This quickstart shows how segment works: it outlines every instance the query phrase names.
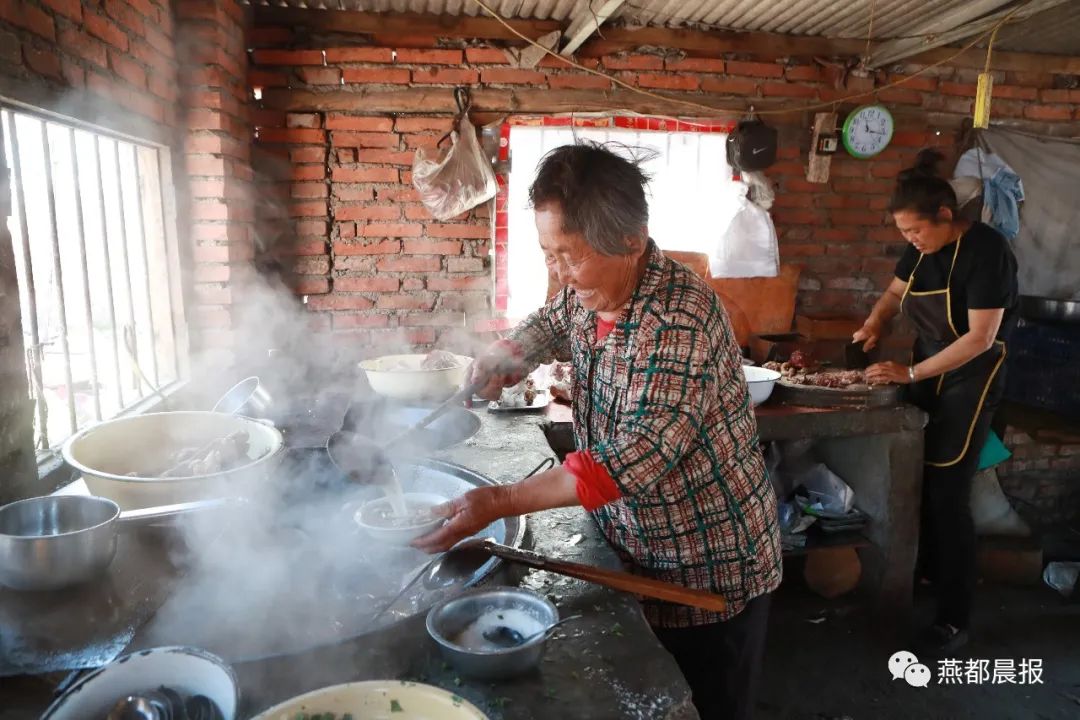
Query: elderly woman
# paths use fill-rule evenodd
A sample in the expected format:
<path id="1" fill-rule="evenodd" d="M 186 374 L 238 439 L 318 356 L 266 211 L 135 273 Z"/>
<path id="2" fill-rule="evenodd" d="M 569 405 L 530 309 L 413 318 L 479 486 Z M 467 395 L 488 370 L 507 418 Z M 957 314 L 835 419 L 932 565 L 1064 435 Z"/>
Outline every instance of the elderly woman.
<path id="1" fill-rule="evenodd" d="M 723 594 L 729 603 L 723 615 L 655 602 L 644 602 L 645 615 L 686 676 L 702 718 L 750 718 L 763 651 L 770 596 L 781 580 L 781 550 L 774 493 L 766 474 L 738 350 L 725 312 L 715 293 L 687 268 L 665 257 L 647 234 L 646 176 L 636 164 L 601 146 L 574 145 L 557 148 L 544 157 L 529 193 L 546 262 L 564 289 L 475 362 L 473 378 L 487 382 L 483 395 L 493 399 L 541 362 L 570 358 L 574 368 L 573 415 L 578 449 L 560 466 L 516 484 L 472 491 L 447 506 L 448 524 L 417 543 L 422 549 L 439 552 L 502 517 L 581 504 L 634 571 L 656 578 Z"/>

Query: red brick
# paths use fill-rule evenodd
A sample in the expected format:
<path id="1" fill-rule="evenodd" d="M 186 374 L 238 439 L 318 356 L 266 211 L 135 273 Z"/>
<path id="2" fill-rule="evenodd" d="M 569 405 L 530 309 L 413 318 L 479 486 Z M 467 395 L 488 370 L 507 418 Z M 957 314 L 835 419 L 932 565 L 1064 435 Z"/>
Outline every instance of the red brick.
<path id="1" fill-rule="evenodd" d="M 818 88 L 814 86 L 787 82 L 768 82 L 761 85 L 761 91 L 764 96 L 811 98 L 817 97 L 818 92 Z"/>
<path id="2" fill-rule="evenodd" d="M 419 202 L 420 198 L 419 194 L 414 187 L 398 186 L 380 190 L 380 200 L 388 202 Z"/>
<path id="3" fill-rule="evenodd" d="M 399 179 L 399 172 L 396 168 L 380 167 L 348 168 L 336 167 L 332 169 L 332 178 L 334 182 L 381 183 L 397 183 Z"/>
<path id="4" fill-rule="evenodd" d="M 344 256 L 355 255 L 398 255 L 401 250 L 401 240 L 388 240 L 366 241 L 360 241 L 347 243 L 335 242 L 333 246 L 335 254 Z"/>
<path id="5" fill-rule="evenodd" d="M 53 18 L 36 6 L 28 4 L 25 0 L 3 0 L 0 4 L 0 21 L 6 21 L 14 25 L 25 29 L 50 41 L 54 41 L 56 37 L 55 26 Z"/>
<path id="6" fill-rule="evenodd" d="M 1076 89 L 1044 89 L 1039 92 L 1039 98 L 1042 102 L 1049 103 L 1067 103 L 1080 104 L 1080 90 Z M 998 91 L 995 86 L 994 91 L 995 97 Z"/>
<path id="7" fill-rule="evenodd" d="M 302 67 L 297 70 L 301 81 L 310 85 L 341 85 L 342 73 L 338 68 L 326 67 Z"/>
<path id="8" fill-rule="evenodd" d="M 325 201 L 312 201 L 308 202 L 302 202 L 290 204 L 289 213 L 291 217 L 325 217 L 327 214 L 327 205 Z"/>
<path id="9" fill-rule="evenodd" d="M 333 313 L 333 325 L 335 329 L 378 328 L 383 328 L 388 326 L 390 318 L 388 314 L 375 314 Z"/>
<path id="10" fill-rule="evenodd" d="M 399 137 L 392 133 L 375 133 L 334 131 L 331 136 L 333 146 L 353 147 L 396 148 L 399 144 Z"/>
<path id="11" fill-rule="evenodd" d="M 977 86 L 973 84 L 968 84 L 949 82 L 941 82 L 939 86 L 938 92 L 947 95 L 952 95 L 968 97 L 976 96 Z"/>
<path id="12" fill-rule="evenodd" d="M 402 140 L 407 150 L 414 150 L 421 148 L 428 150 L 435 150 L 442 135 L 434 133 L 414 133 L 402 135 Z"/>
<path id="13" fill-rule="evenodd" d="M 426 231 L 428 235 L 432 237 L 449 238 L 462 238 L 485 239 L 491 237 L 491 229 L 487 226 L 482 226 L 458 224 L 439 224 L 433 223 L 426 226 Z"/>
<path id="14" fill-rule="evenodd" d="M 345 149 L 338 149 L 334 151 L 333 158 L 340 164 L 351 164 L 357 162 L 357 150 L 354 148 L 347 148 Z"/>
<path id="15" fill-rule="evenodd" d="M 405 218 L 412 220 L 421 220 L 428 221 L 432 220 L 431 212 L 423 205 L 408 204 L 404 206 Z"/>
<path id="16" fill-rule="evenodd" d="M 80 23 L 82 16 L 82 9 L 80 0 L 40 0 L 44 5 L 50 8 L 55 12 L 70 19 L 76 23 Z"/>
<path id="17" fill-rule="evenodd" d="M 371 84 L 408 84 L 410 80 L 410 71 L 403 68 L 346 68 L 341 71 L 344 83 Z"/>
<path id="18" fill-rule="evenodd" d="M 141 65 L 114 51 L 109 50 L 109 60 L 115 73 L 137 87 L 141 89 L 146 86 L 147 78 L 146 72 Z"/>
<path id="19" fill-rule="evenodd" d="M 230 248 L 226 245 L 196 245 L 193 251 L 193 260 L 197 263 L 227 263 L 230 259 Z"/>
<path id="20" fill-rule="evenodd" d="M 605 68 L 612 70 L 661 70 L 664 66 L 664 60 L 660 56 L 652 55 L 628 55 L 624 56 L 603 56 L 602 63 Z"/>
<path id="21" fill-rule="evenodd" d="M 286 87 L 288 84 L 288 78 L 284 73 L 254 69 L 248 71 L 247 76 L 247 82 L 252 87 Z"/>
<path id="22" fill-rule="evenodd" d="M 784 69 L 784 76 L 788 81 L 807 82 L 820 82 L 825 79 L 821 68 L 815 65 L 802 65 L 798 66 L 790 66 Z"/>
<path id="23" fill-rule="evenodd" d="M 185 162 L 188 174 L 198 176 L 225 176 L 225 162 L 223 159 L 204 156 L 189 156 L 185 158 Z"/>
<path id="24" fill-rule="evenodd" d="M 917 105 L 922 105 L 924 98 L 923 94 L 914 90 L 910 90 L 900 87 L 881 90 L 876 93 L 877 98 L 883 102 L 898 104 Z"/>
<path id="25" fill-rule="evenodd" d="M 895 179 L 898 174 L 906 168 L 901 163 L 897 162 L 882 161 L 874 161 L 871 167 L 871 175 L 876 178 L 884 178 Z"/>
<path id="26" fill-rule="evenodd" d="M 322 121 L 320 115 L 316 113 L 288 113 L 286 116 L 286 127 L 293 128 L 300 128 L 317 129 L 321 128 Z"/>
<path id="27" fill-rule="evenodd" d="M 399 322 L 404 326 L 425 326 L 448 327 L 461 327 L 463 320 L 462 312 L 436 312 L 438 313 L 408 314 L 399 317 Z"/>
<path id="28" fill-rule="evenodd" d="M 282 50 L 256 49 L 253 54 L 253 62 L 258 65 L 324 65 L 323 52 L 316 50 Z"/>
<path id="29" fill-rule="evenodd" d="M 431 310 L 434 306 L 435 300 L 435 296 L 431 294 L 419 293 L 408 293 L 410 294 L 380 295 L 377 300 L 377 308 L 382 309 L 415 310 Z"/>
<path id="30" fill-rule="evenodd" d="M 704 92 L 731 95 L 756 95 L 758 91 L 758 85 L 753 81 L 737 79 L 707 77 L 702 79 L 701 88 Z"/>
<path id="31" fill-rule="evenodd" d="M 992 94 L 994 99 L 1001 98 L 1021 100 L 1036 100 L 1039 96 L 1039 92 L 1037 88 L 995 84 L 992 89 Z M 1076 93 L 1080 97 L 1080 90 Z"/>
<path id="32" fill-rule="evenodd" d="M 375 302 L 361 295 L 347 295 L 335 293 L 326 295 L 321 295 L 309 298 L 307 305 L 311 310 L 366 310 L 375 307 Z"/>
<path id="33" fill-rule="evenodd" d="M 689 72 L 722 73 L 725 71 L 725 61 L 721 59 L 707 58 L 684 58 L 682 59 L 668 59 L 665 64 L 667 70 L 672 71 Z"/>
<path id="34" fill-rule="evenodd" d="M 137 11 L 131 7 L 130 3 L 126 0 L 106 0 L 105 7 L 107 14 L 124 27 L 141 36 L 145 35 L 146 28 L 143 16 Z"/>
<path id="35" fill-rule="evenodd" d="M 65 80 L 70 87 L 77 88 L 82 88 L 85 84 L 85 70 L 69 59 L 65 57 L 61 59 L 61 70 Z M 15 43 L 11 48 L 15 56 L 19 55 L 19 45 Z M 0 61 L 4 57 L 0 55 Z"/>
<path id="36" fill-rule="evenodd" d="M 601 89 L 606 90 L 611 88 L 611 81 L 601 77 L 589 74 L 557 74 L 559 75 L 548 75 L 548 83 L 551 89 Z"/>
<path id="37" fill-rule="evenodd" d="M 865 210 L 834 210 L 829 213 L 829 216 L 834 223 L 846 225 L 862 225 L 875 226 L 882 225 L 886 218 L 884 213 Z"/>
<path id="38" fill-rule="evenodd" d="M 388 221 L 400 219 L 401 212 L 399 207 L 395 205 L 377 205 L 373 206 L 345 206 L 335 209 L 335 218 L 339 220 Z"/>
<path id="39" fill-rule="evenodd" d="M 453 118 L 445 117 L 398 117 L 395 121 L 395 129 L 399 132 L 437 131 L 444 132 L 451 130 L 454 124 Z"/>
<path id="40" fill-rule="evenodd" d="M 59 34 L 59 46 L 72 53 L 101 67 L 107 67 L 107 59 L 106 46 L 99 41 L 70 27 L 63 27 Z"/>
<path id="41" fill-rule="evenodd" d="M 422 240 L 406 240 L 404 244 L 403 253 L 408 254 L 441 255 L 452 255 L 456 256 L 461 255 L 462 244 L 460 241 L 440 240 L 442 241 L 421 239 Z"/>
<path id="42" fill-rule="evenodd" d="M 439 49 L 398 49 L 396 60 L 398 64 L 417 64 L 460 65 L 463 61 L 463 52 L 459 50 Z"/>
<path id="43" fill-rule="evenodd" d="M 422 290 L 424 287 L 424 280 L 417 278 L 404 278 L 402 282 L 402 290 Z"/>
<path id="44" fill-rule="evenodd" d="M 864 231 L 852 228 L 815 228 L 812 233 L 813 239 L 824 243 L 852 243 L 857 241 L 864 237 Z"/>
<path id="45" fill-rule="evenodd" d="M 441 268 L 441 258 L 416 256 L 417 257 L 390 257 L 378 260 L 377 269 L 384 272 L 438 272 Z"/>
<path id="46" fill-rule="evenodd" d="M 480 79 L 483 84 L 517 84 L 539 86 L 546 85 L 547 76 L 543 73 L 531 70 L 512 68 L 483 68 L 480 73 Z"/>
<path id="47" fill-rule="evenodd" d="M 928 132 L 898 131 L 894 133 L 891 143 L 893 146 L 922 148 L 929 144 L 932 135 Z"/>
<path id="48" fill-rule="evenodd" d="M 726 70 L 729 75 L 768 78 L 779 78 L 784 76 L 784 67 L 775 63 L 745 62 L 739 61 L 728 61 L 726 65 Z"/>
<path id="49" fill-rule="evenodd" d="M 53 48 L 39 49 L 27 45 L 23 45 L 23 54 L 27 67 L 34 72 L 40 75 L 58 79 L 63 77 L 61 60 Z"/>
<path id="50" fill-rule="evenodd" d="M 290 161 L 293 163 L 324 163 L 326 159 L 326 150 L 321 147 L 301 147 L 299 148 L 291 148 L 289 152 Z"/>
<path id="51" fill-rule="evenodd" d="M 391 48 L 361 47 L 353 47 L 351 48 L 329 48 L 325 51 L 327 63 L 393 63 L 393 52 Z"/>
<path id="52" fill-rule="evenodd" d="M 356 187 L 338 186 L 334 186 L 333 193 L 338 200 L 347 201 L 357 201 L 359 202 L 370 201 L 374 199 L 374 190 L 369 187 L 364 188 Z"/>
<path id="53" fill-rule="evenodd" d="M 423 231 L 423 226 L 416 223 L 370 223 L 363 226 L 361 235 L 365 237 L 417 237 L 421 235 Z"/>
<path id="54" fill-rule="evenodd" d="M 349 130 L 371 132 L 388 132 L 393 129 L 394 119 L 387 117 L 361 116 L 338 113 L 328 113 L 326 120 L 326 128 L 336 130 Z"/>
<path id="55" fill-rule="evenodd" d="M 479 75 L 476 70 L 451 68 L 442 68 L 436 67 L 428 69 L 417 69 L 412 71 L 412 82 L 418 84 L 460 84 L 464 85 L 475 84 L 478 80 Z"/>
<path id="56" fill-rule="evenodd" d="M 512 61 L 508 54 L 505 50 L 494 48 L 465 48 L 465 55 L 467 62 L 471 64 L 511 64 Z"/>
<path id="57" fill-rule="evenodd" d="M 411 152 L 401 152 L 388 150 L 368 149 L 363 149 L 359 151 L 359 160 L 363 162 L 377 164 L 390 164 L 406 166 L 411 166 L 415 155 Z"/>
<path id="58" fill-rule="evenodd" d="M 300 295 L 318 295 L 325 294 L 330 292 L 329 283 L 329 279 L 325 277 L 315 276 L 295 276 L 290 279 L 289 284 L 295 294 Z"/>
<path id="59" fill-rule="evenodd" d="M 308 235 L 316 235 L 325 236 L 327 232 L 327 224 L 325 221 L 311 220 L 302 220 L 295 222 L 295 230 L 297 234 L 301 236 Z"/>
<path id="60" fill-rule="evenodd" d="M 1024 116 L 1029 119 L 1043 121 L 1055 121 L 1068 120 L 1072 119 L 1072 109 L 1064 105 L 1030 105 L 1024 109 Z"/>
<path id="61" fill-rule="evenodd" d="M 281 128 L 260 128 L 257 141 L 267 143 L 299 144 L 312 143 L 321 143 L 325 141 L 325 131 L 316 129 L 292 128 L 287 129 Z"/>
<path id="62" fill-rule="evenodd" d="M 356 237 L 356 222 L 341 222 L 339 221 L 334 224 L 338 232 L 338 236 L 343 239 L 352 238 Z"/>
<path id="63" fill-rule="evenodd" d="M 365 277 L 348 276 L 336 278 L 334 285 L 334 290 L 362 292 L 398 292 L 400 285 L 399 279 L 382 276 L 378 277 Z"/>
<path id="64" fill-rule="evenodd" d="M 128 38 L 124 31 L 111 21 L 96 14 L 85 14 L 84 19 L 84 26 L 90 34 L 123 51 L 129 49 Z"/>
<path id="65" fill-rule="evenodd" d="M 256 27 L 247 31 L 247 38 L 253 47 L 270 47 L 287 45 L 292 42 L 292 30 L 284 27 Z"/>
<path id="66" fill-rule="evenodd" d="M 428 280 L 427 285 L 428 289 L 435 291 L 468 290 L 485 290 L 490 288 L 491 284 L 491 278 L 485 275 L 480 276 L 466 277 L 444 278 L 433 277 Z"/>
<path id="67" fill-rule="evenodd" d="M 325 183 L 303 182 L 301 183 L 294 183 L 291 188 L 290 193 L 293 198 L 326 198 L 328 195 L 328 188 Z"/>
<path id="68" fill-rule="evenodd" d="M 700 83 L 699 78 L 693 75 L 677 74 L 643 74 L 636 75 L 636 83 L 639 87 L 661 89 L 691 91 L 698 90 Z"/>
<path id="69" fill-rule="evenodd" d="M 476 273 L 485 271 L 483 258 L 447 258 L 447 265 L 448 272 L 455 273 Z"/>

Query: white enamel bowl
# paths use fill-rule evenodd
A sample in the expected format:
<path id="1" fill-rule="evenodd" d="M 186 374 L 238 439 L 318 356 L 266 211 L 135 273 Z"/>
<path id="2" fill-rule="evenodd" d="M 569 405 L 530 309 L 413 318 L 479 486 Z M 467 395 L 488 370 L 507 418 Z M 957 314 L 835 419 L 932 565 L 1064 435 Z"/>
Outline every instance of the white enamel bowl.
<path id="1" fill-rule="evenodd" d="M 748 384 L 753 405 L 757 406 L 767 401 L 771 395 L 776 382 L 781 378 L 781 374 L 774 370 L 753 366 L 743 365 L 742 368 Z"/>

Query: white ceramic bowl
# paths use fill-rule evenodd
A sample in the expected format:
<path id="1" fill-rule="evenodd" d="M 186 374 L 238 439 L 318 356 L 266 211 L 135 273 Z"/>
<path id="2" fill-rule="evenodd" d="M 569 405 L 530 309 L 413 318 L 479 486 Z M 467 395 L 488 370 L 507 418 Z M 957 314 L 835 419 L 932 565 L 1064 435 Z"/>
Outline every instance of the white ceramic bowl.
<path id="1" fill-rule="evenodd" d="M 403 681 L 368 681 L 351 683 L 323 688 L 293 698 L 262 712 L 251 720 L 293 720 L 300 714 L 334 713 L 339 717 L 346 712 L 359 720 L 363 718 L 403 720 L 489 720 L 474 705 L 452 693 L 433 686 Z"/>
<path id="2" fill-rule="evenodd" d="M 218 657 L 197 649 L 182 647 L 161 647 L 133 652 L 86 675 L 73 685 L 46 710 L 41 720 L 86 720 L 94 718 L 105 718 L 118 701 L 129 695 L 155 689 L 164 684 L 185 696 L 197 694 L 205 695 L 216 704 L 226 720 L 235 720 L 239 697 L 237 681 L 232 669 Z"/>
<path id="3" fill-rule="evenodd" d="M 205 411 L 180 411 L 146 414 L 120 418 L 91 426 L 72 437 L 63 447 L 63 457 L 70 466 L 81 473 L 91 494 L 113 500 L 124 510 L 183 503 L 226 497 L 243 497 L 249 484 L 263 480 L 283 453 L 284 441 L 281 432 L 271 425 L 245 417 Z M 127 477 L 126 473 L 160 466 L 164 456 L 186 447 L 200 447 L 215 439 L 225 437 L 237 431 L 245 431 L 249 437 L 248 462 L 231 470 L 207 475 L 162 478 L 146 475 Z"/>
<path id="4" fill-rule="evenodd" d="M 752 402 L 755 407 L 768 400 L 772 393 L 775 384 L 781 377 L 780 372 L 760 367 L 743 365 L 742 368 L 748 384 Z"/>
<path id="5" fill-rule="evenodd" d="M 362 504 L 354 514 L 354 520 L 359 528 L 375 541 L 394 546 L 408 546 L 411 542 L 432 532 L 444 522 L 444 518 L 436 517 L 421 524 L 398 527 L 391 527 L 374 525 L 364 521 L 373 510 L 390 509 L 390 500 L 384 496 Z M 433 508 L 449 501 L 446 497 L 432 493 L 404 493 L 403 498 L 407 506 L 422 506 L 428 508 Z"/>
<path id="6" fill-rule="evenodd" d="M 421 369 L 421 365 L 427 356 L 423 354 L 405 354 L 384 356 L 361 362 L 359 366 L 364 372 L 373 391 L 384 396 L 405 401 L 430 401 L 445 400 L 465 385 L 467 371 L 473 361 L 471 357 L 456 355 L 459 365 L 453 368 L 434 370 Z"/>

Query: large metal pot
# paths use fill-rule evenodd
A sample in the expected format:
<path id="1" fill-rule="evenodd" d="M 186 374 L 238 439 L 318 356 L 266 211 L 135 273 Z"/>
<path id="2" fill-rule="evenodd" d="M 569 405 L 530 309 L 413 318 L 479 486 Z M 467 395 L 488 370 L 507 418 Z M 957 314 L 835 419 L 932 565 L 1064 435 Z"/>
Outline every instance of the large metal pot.
<path id="1" fill-rule="evenodd" d="M 282 454 L 284 442 L 281 432 L 272 426 L 246 417 L 203 411 L 179 411 L 131 416 L 101 423 L 76 434 L 63 446 L 63 457 L 67 463 L 82 474 L 91 494 L 112 499 L 124 510 L 185 503 L 224 497 L 246 497 L 253 485 L 264 479 Z M 239 431 L 246 432 L 249 439 L 248 462 L 236 468 L 213 474 L 163 478 L 145 474 L 148 468 L 161 468 L 162 459 L 183 448 L 200 447 L 216 439 L 227 437 Z"/>
<path id="2" fill-rule="evenodd" d="M 1064 323 L 1075 323 L 1080 324 L 1080 300 L 1066 300 L 1032 296 L 1020 296 L 1020 312 L 1021 316 L 1028 319 Z"/>
<path id="3" fill-rule="evenodd" d="M 122 513 L 118 504 L 106 498 L 81 495 L 51 495 L 20 500 L 0 507 L 0 584 L 19 590 L 40 591 L 60 589 L 92 580 L 104 573 L 115 556 L 118 533 L 122 525 L 132 526 L 222 505 L 214 502 L 161 507 Z"/>

